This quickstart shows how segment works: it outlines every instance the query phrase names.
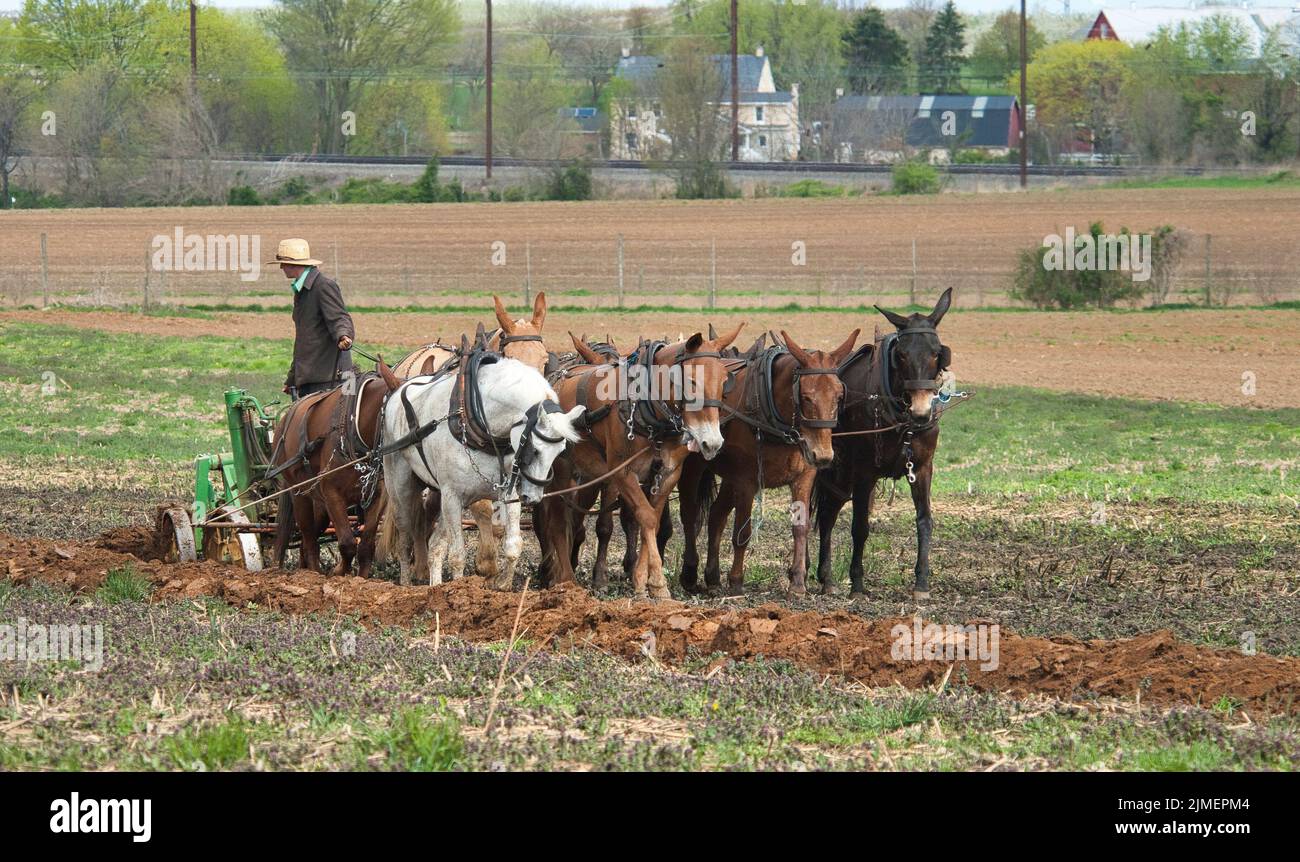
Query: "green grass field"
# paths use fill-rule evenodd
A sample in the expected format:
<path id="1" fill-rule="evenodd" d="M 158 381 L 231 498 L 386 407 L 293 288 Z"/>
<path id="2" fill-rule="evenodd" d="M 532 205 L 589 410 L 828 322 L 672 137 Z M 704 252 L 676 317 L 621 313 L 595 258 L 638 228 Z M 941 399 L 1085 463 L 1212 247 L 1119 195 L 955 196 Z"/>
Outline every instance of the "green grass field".
<path id="1" fill-rule="evenodd" d="M 1293 507 L 1300 470 L 1300 409 L 1236 410 L 1173 402 L 1144 402 L 1007 387 L 983 389 L 969 402 L 954 408 L 945 421 L 936 474 L 936 493 L 1044 500 L 1225 502 L 1270 507 Z M 142 461 L 170 464 L 183 471 L 198 453 L 221 448 L 226 439 L 221 406 L 225 388 L 245 388 L 267 401 L 278 397 L 291 347 L 288 341 L 215 337 L 144 337 L 36 324 L 3 323 L 0 328 L 7 350 L 0 362 L 0 459 L 34 461 L 87 458 L 115 463 Z M 401 350 L 370 344 L 396 358 Z"/>

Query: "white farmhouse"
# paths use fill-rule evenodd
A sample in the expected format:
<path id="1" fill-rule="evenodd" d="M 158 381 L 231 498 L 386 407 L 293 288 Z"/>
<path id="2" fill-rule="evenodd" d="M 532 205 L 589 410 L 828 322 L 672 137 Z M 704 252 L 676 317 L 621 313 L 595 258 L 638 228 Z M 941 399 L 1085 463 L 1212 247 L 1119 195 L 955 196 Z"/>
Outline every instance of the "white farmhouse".
<path id="1" fill-rule="evenodd" d="M 777 91 L 769 61 L 760 46 L 754 55 L 738 56 L 740 160 L 745 161 L 784 161 L 798 159 L 800 148 L 798 117 L 798 84 L 793 84 L 790 91 Z M 636 95 L 610 105 L 610 156 L 615 159 L 663 158 L 671 148 L 671 140 L 664 130 L 662 105 L 655 96 L 655 78 L 664 67 L 666 58 L 648 55 L 623 56 L 616 67 L 615 76 L 633 83 Z M 720 114 L 728 124 L 731 117 L 731 59 L 729 53 L 710 56 L 718 68 L 722 94 L 715 103 Z"/>

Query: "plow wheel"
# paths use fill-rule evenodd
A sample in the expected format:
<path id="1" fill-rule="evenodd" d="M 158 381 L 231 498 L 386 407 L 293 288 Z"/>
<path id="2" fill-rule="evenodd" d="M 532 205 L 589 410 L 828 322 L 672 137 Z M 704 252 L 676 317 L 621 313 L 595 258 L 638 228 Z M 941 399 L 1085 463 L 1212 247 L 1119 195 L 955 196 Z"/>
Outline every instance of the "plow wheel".
<path id="1" fill-rule="evenodd" d="M 161 544 L 165 561 L 170 563 L 195 562 L 197 558 L 193 526 L 187 511 L 182 505 L 161 507 L 157 512 L 156 531 L 157 539 Z"/>
<path id="2" fill-rule="evenodd" d="M 249 525 L 249 519 L 243 511 L 228 511 L 223 507 L 213 512 L 209 519 L 231 522 L 230 526 L 208 526 L 204 528 L 203 551 L 204 559 L 242 566 L 249 571 L 261 571 L 264 563 L 257 533 L 244 531 L 240 525 Z"/>

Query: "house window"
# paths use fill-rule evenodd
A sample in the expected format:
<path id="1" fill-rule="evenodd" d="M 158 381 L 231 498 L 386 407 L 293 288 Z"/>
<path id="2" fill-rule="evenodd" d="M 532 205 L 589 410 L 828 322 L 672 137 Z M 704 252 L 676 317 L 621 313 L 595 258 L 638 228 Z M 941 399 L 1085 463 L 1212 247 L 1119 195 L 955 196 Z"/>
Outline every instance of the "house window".
<path id="1" fill-rule="evenodd" d="M 652 108 L 653 113 L 656 118 L 662 118 L 663 114 L 662 112 L 662 108 L 660 103 L 655 103 Z"/>
<path id="2" fill-rule="evenodd" d="M 637 106 L 634 104 L 628 107 L 627 114 L 627 119 L 632 120 L 637 120 Z"/>
<path id="3" fill-rule="evenodd" d="M 630 132 L 625 135 L 626 146 L 628 150 L 634 152 L 637 150 L 637 134 L 634 132 Z"/>
<path id="4" fill-rule="evenodd" d="M 766 148 L 768 144 L 766 135 L 759 135 L 758 140 L 760 148 Z"/>
<path id="5" fill-rule="evenodd" d="M 756 118 L 756 122 L 760 123 L 764 122 L 764 109 L 761 105 L 755 108 Z"/>

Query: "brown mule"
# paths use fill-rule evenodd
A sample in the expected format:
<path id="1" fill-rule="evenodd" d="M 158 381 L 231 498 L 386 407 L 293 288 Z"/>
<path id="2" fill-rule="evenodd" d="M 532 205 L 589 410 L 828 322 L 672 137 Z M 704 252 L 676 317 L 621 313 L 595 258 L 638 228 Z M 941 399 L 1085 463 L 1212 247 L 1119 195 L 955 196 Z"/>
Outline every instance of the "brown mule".
<path id="1" fill-rule="evenodd" d="M 279 421 L 275 433 L 276 444 L 271 461 L 282 488 L 309 480 L 375 448 L 381 411 L 386 395 L 401 383 L 380 359 L 375 373 L 357 376 L 355 412 L 345 400 L 343 386 L 297 400 Z M 322 571 L 318 540 L 328 523 L 333 523 L 340 559 L 330 574 L 347 575 L 356 559 L 360 577 L 368 577 L 374 560 L 376 528 L 384 513 L 386 502 L 380 474 L 365 482 L 360 471 L 347 467 L 322 476 L 319 481 L 292 492 L 281 492 L 278 497 L 277 532 L 273 555 L 275 566 L 282 566 L 296 526 L 301 536 L 301 568 Z M 350 506 L 358 507 L 358 523 L 355 531 L 348 514 Z"/>
<path id="2" fill-rule="evenodd" d="M 522 362 L 544 374 L 548 356 L 542 337 L 542 328 L 547 312 L 547 300 L 544 292 L 539 292 L 534 300 L 532 317 L 528 319 L 512 319 L 499 297 L 494 295 L 494 311 L 499 327 L 488 341 L 489 349 Z M 456 346 L 432 343 L 416 349 L 400 360 L 392 369 L 393 373 L 403 380 L 437 371 L 444 363 L 455 356 Z"/>
<path id="3" fill-rule="evenodd" d="M 834 455 L 831 433 L 837 422 L 844 389 L 836 370 L 852 351 L 860 330 L 854 330 L 840 346 L 829 352 L 804 350 L 783 330 L 784 345 L 757 352 L 738 373 L 723 402 L 734 412 L 724 419 L 725 444 L 719 456 L 709 463 L 695 455 L 688 457 L 681 477 L 679 507 L 686 544 L 681 567 L 682 586 L 689 592 L 699 592 L 697 539 L 700 516 L 708 516 L 708 540 L 705 585 L 711 592 L 721 589 L 719 557 L 722 534 L 731 511 L 736 512 L 732 535 L 733 558 L 726 591 L 732 595 L 742 594 L 746 551 L 753 532 L 752 510 L 756 495 L 766 488 L 790 486 L 793 543 L 788 575 L 791 593 L 802 594 L 806 592 L 807 541 L 812 493 L 818 469 L 830 465 Z M 709 502 L 714 476 L 722 480 L 716 497 Z"/>
<path id="4" fill-rule="evenodd" d="M 662 572 L 662 559 L 654 538 L 663 512 L 688 453 L 696 450 L 709 460 L 723 447 L 719 409 L 728 371 L 720 353 L 736 339 L 743 324 L 730 333 L 709 342 L 699 332 L 677 343 L 641 343 L 633 360 L 613 366 L 570 332 L 576 350 L 589 364 L 572 369 L 554 383 L 562 409 L 585 405 L 588 434 L 574 447 L 563 474 L 558 463 L 552 490 L 561 490 L 618 469 L 608 480 L 617 490 L 623 507 L 634 517 L 640 529 L 641 544 L 632 578 L 633 594 L 661 599 L 671 596 Z M 548 498 L 534 510 L 534 520 L 553 584 L 573 582 L 574 519 L 584 516 L 600 489 L 595 486 L 573 494 Z M 639 382 L 630 375 L 632 366 L 645 370 Z M 651 490 L 648 496 L 641 485 L 649 480 Z M 644 391 L 632 393 L 639 384 Z"/>

